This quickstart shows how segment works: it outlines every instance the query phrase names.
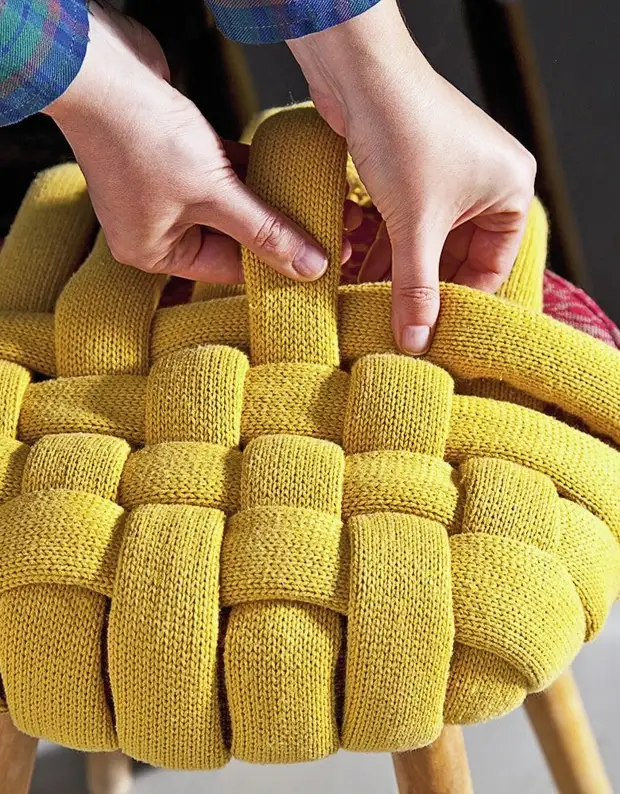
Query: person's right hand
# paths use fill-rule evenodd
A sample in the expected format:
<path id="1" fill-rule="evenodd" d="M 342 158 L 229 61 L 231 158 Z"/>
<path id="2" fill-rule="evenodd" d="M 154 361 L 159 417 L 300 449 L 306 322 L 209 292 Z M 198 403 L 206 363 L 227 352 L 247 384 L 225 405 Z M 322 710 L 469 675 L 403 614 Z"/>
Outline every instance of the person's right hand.
<path id="1" fill-rule="evenodd" d="M 115 259 L 151 272 L 167 273 L 206 282 L 240 282 L 242 278 L 238 244 L 248 247 L 276 270 L 294 279 L 309 280 L 320 276 L 327 264 L 325 254 L 305 231 L 257 197 L 236 174 L 231 161 L 248 156 L 241 144 L 232 144 L 227 150 L 194 104 L 168 84 L 168 68 L 162 50 L 150 33 L 132 20 L 92 4 L 90 41 L 81 71 L 65 93 L 46 110 L 64 132 L 86 177 L 92 203 Z M 350 246 L 344 244 L 343 258 L 350 254 Z"/>
<path id="2" fill-rule="evenodd" d="M 429 349 L 440 306 L 440 279 L 495 293 L 508 276 L 517 255 L 534 192 L 535 160 L 517 140 L 432 69 L 409 34 L 395 0 L 381 0 L 373 8 L 337 26 L 287 43 L 307 77 L 311 95 L 319 112 L 337 133 L 344 136 L 361 178 L 385 223 L 362 271 L 363 280 L 380 280 L 392 273 L 393 336 L 403 351 L 420 356 Z"/>

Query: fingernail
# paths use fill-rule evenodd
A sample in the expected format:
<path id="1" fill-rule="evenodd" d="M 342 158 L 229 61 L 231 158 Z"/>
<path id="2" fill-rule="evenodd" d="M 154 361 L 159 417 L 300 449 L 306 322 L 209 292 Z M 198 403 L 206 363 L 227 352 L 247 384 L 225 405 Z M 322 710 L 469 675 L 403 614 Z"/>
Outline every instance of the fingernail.
<path id="1" fill-rule="evenodd" d="M 409 354 L 418 356 L 427 352 L 430 347 L 431 337 L 431 330 L 429 326 L 418 326 L 410 325 L 404 327 L 401 334 L 401 347 L 403 351 Z"/>
<path id="2" fill-rule="evenodd" d="M 327 266 L 327 257 L 319 250 L 306 244 L 300 251 L 292 262 L 293 269 L 304 279 L 315 279 L 322 275 Z"/>

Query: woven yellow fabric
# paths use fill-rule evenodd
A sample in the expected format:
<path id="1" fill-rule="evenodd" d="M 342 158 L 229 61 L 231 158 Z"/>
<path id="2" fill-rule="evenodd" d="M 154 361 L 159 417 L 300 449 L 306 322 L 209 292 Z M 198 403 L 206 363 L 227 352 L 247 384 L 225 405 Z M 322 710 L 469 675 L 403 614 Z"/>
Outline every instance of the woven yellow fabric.
<path id="1" fill-rule="evenodd" d="M 262 764 L 318 759 L 342 747 L 364 751 L 404 750 L 432 743 L 444 724 L 482 721 L 516 708 L 528 693 L 546 688 L 601 629 L 620 588 L 620 360 L 619 352 L 541 314 L 541 294 L 547 235 L 545 212 L 535 201 L 515 268 L 500 297 L 442 284 L 442 309 L 434 343 L 423 360 L 399 355 L 390 332 L 390 284 L 337 287 L 346 161 L 344 147 L 309 106 L 269 117 L 254 135 L 249 176 L 253 188 L 316 236 L 331 256 L 327 276 L 312 285 L 289 282 L 244 251 L 245 292 L 197 285 L 188 305 L 157 309 L 164 280 L 117 264 L 96 229 L 78 168 L 65 165 L 37 178 L 0 254 L 0 701 L 21 730 L 77 748 L 122 751 L 156 765 L 192 769 L 221 767 L 232 756 Z M 572 423 L 560 421 L 545 410 L 549 402 L 563 409 Z"/>

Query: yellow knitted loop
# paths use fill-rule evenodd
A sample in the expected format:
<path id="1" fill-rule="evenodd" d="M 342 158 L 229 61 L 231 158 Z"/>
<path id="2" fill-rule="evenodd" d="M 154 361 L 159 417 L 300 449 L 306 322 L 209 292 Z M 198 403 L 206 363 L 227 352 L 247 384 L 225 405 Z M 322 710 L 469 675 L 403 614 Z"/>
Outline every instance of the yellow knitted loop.
<path id="1" fill-rule="evenodd" d="M 39 175 L 29 189 L 0 252 L 0 310 L 36 312 L 51 312 L 67 280 L 84 258 L 95 231 L 95 217 L 88 197 L 85 180 L 77 164 L 72 163 L 55 167 Z"/>
<path id="2" fill-rule="evenodd" d="M 344 139 L 336 139 L 328 126 L 312 108 L 300 108 L 295 115 L 295 135 L 291 137 L 291 122 L 286 113 L 270 117 L 261 125 L 254 138 L 248 173 L 248 184 L 266 201 L 299 223 L 322 245 L 330 260 L 326 275 L 311 283 L 295 282 L 275 272 L 246 249 L 243 254 L 243 265 L 249 304 L 252 364 L 300 362 L 337 366 L 339 362 L 336 299 L 339 280 L 343 209 L 346 185 L 344 172 L 346 151 Z"/>
<path id="3" fill-rule="evenodd" d="M 226 635 L 225 653 L 226 687 L 232 727 L 232 752 L 238 758 L 259 763 L 282 763 L 321 757 L 335 751 L 339 744 L 336 716 L 335 670 L 341 650 L 340 617 L 333 611 L 319 607 L 283 601 L 263 601 L 233 607 Z M 342 450 L 334 444 L 315 439 L 282 435 L 261 437 L 251 442 L 244 453 L 241 496 L 242 510 L 237 517 L 235 542 L 240 546 L 245 542 L 240 529 L 246 528 L 250 549 L 263 534 L 265 546 L 280 546 L 280 534 L 287 529 L 292 534 L 290 560 L 299 555 L 299 547 L 312 543 L 316 532 L 321 533 L 331 556 L 326 561 L 327 571 L 312 578 L 318 590 L 336 589 L 338 573 L 336 554 L 343 541 L 338 535 L 343 531 L 339 520 L 344 462 Z M 315 512 L 316 517 L 296 528 L 291 520 L 291 509 Z M 237 579 L 245 576 L 250 583 L 258 574 L 255 560 L 247 556 L 244 574 L 239 569 Z M 282 562 L 272 560 L 265 579 L 273 581 Z M 305 570 L 291 575 L 309 578 L 310 572 L 307 563 Z M 318 630 L 308 630 L 314 624 Z"/>
<path id="4" fill-rule="evenodd" d="M 348 386 L 348 374 L 339 369 L 323 365 L 303 363 L 285 363 L 281 364 L 268 364 L 251 368 L 247 377 L 242 420 L 242 436 L 245 442 L 260 435 L 280 432 L 322 438 L 337 443 L 341 441 Z"/>
<path id="5" fill-rule="evenodd" d="M 120 544 L 123 510 L 117 505 L 94 494 L 61 490 L 47 490 L 23 495 L 0 506 L 0 542 L 4 550 L 0 563 L 0 594 L 13 588 L 45 583 L 82 587 L 102 595 L 111 596 Z M 54 515 L 54 522 L 43 528 L 39 528 L 38 517 L 45 514 Z"/>
<path id="6" fill-rule="evenodd" d="M 229 759 L 220 722 L 217 658 L 218 647 L 220 550 L 225 518 L 223 509 L 182 504 L 182 498 L 166 505 L 156 480 L 151 484 L 153 503 L 138 505 L 128 517 L 125 542 L 120 556 L 109 625 L 110 671 L 121 748 L 131 755 L 157 765 L 195 769 L 221 766 Z M 214 486 L 201 486 L 224 502 L 226 457 L 239 445 L 244 378 L 248 367 L 247 357 L 235 349 L 215 346 L 175 352 L 158 360 L 148 377 L 146 397 L 146 443 L 151 446 L 134 458 L 159 468 L 177 462 L 180 466 L 164 475 L 178 484 L 187 468 L 195 468 L 194 479 L 211 467 L 208 477 Z M 192 457 L 180 457 L 178 452 L 190 453 Z M 152 671 L 145 682 L 145 669 Z"/>
<path id="7" fill-rule="evenodd" d="M 342 613 L 347 611 L 349 595 L 348 546 L 342 533 L 341 519 L 305 508 L 296 507 L 266 506 L 244 511 L 232 518 L 225 535 L 222 553 L 222 606 L 231 606 L 250 601 L 280 599 L 320 605 Z"/>
<path id="8" fill-rule="evenodd" d="M 117 492 L 119 476 L 129 451 L 127 443 L 96 437 L 78 437 L 69 434 L 50 437 L 32 450 L 24 474 L 25 494 L 0 507 L 0 532 L 3 537 L 19 536 L 24 556 L 15 551 L 14 572 L 3 569 L 15 586 L 0 596 L 0 668 L 12 717 L 19 729 L 36 736 L 54 736 L 65 745 L 82 748 L 114 749 L 117 744 L 102 672 L 104 668 L 103 641 L 108 599 L 99 593 L 109 591 L 114 576 L 122 523 L 122 509 L 107 499 Z M 37 577 L 45 578 L 45 556 L 53 558 L 57 573 L 52 584 L 33 584 Z M 48 466 L 48 456 L 60 465 Z M 11 544 L 1 544 L 5 555 Z"/>
<path id="9" fill-rule="evenodd" d="M 53 376 L 56 371 L 54 343 L 54 319 L 52 314 L 22 313 L 5 311 L 0 313 L 0 358 L 17 363 L 46 375 Z"/>
<path id="10" fill-rule="evenodd" d="M 217 509 L 229 514 L 235 513 L 239 507 L 239 494 L 242 453 L 238 450 L 200 442 L 167 442 L 150 446 L 131 455 L 124 469 L 121 485 L 120 500 L 124 507 L 131 508 L 150 503 L 169 504 L 186 504 Z"/>
<path id="11" fill-rule="evenodd" d="M 55 314 L 55 335 L 57 370 L 59 376 L 146 374 L 149 368 L 150 326 L 165 280 L 164 276 L 153 275 L 116 262 L 110 252 L 101 231 L 93 249 L 85 263 L 71 279 L 57 302 Z"/>
<path id="12" fill-rule="evenodd" d="M 351 455 L 347 456 L 346 462 L 342 511 L 345 518 L 358 514 L 385 512 L 410 513 L 439 522 L 449 529 L 457 528 L 459 492 L 453 467 L 442 460 L 421 454 L 404 451 L 388 451 L 382 450 Z"/>
<path id="13" fill-rule="evenodd" d="M 444 527 L 431 519 L 391 512 L 352 517 L 348 523 L 351 546 L 351 588 L 348 622 L 345 703 L 342 742 L 347 749 L 371 751 L 409 748 L 428 744 L 438 736 L 443 723 L 443 706 L 454 633 L 450 579 L 448 539 Z M 345 423 L 344 448 L 354 460 L 361 453 L 399 451 L 417 465 L 420 456 L 443 458 L 450 420 L 452 381 L 447 373 L 423 361 L 402 356 L 382 355 L 361 358 L 353 368 Z M 402 685 L 414 681 L 418 670 L 425 670 L 424 683 Z M 386 405 L 386 394 L 392 397 Z"/>
<path id="14" fill-rule="evenodd" d="M 83 432 L 114 435 L 135 444 L 144 442 L 146 377 L 133 375 L 94 375 L 45 381 L 32 385 L 25 394 L 19 424 L 19 436 L 30 444 L 48 434 Z"/>

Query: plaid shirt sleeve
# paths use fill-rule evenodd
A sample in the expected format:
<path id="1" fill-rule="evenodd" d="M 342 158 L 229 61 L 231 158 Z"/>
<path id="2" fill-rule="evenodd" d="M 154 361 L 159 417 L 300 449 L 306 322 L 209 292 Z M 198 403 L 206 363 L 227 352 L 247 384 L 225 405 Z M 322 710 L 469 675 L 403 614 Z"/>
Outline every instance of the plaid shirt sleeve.
<path id="1" fill-rule="evenodd" d="M 83 61 L 88 40 L 88 16 L 86 0 L 0 0 L 0 126 L 14 123 L 43 109 L 63 93 L 77 74 Z"/>
<path id="2" fill-rule="evenodd" d="M 230 39 L 247 44 L 273 43 L 300 37 L 332 27 L 364 12 L 376 4 L 379 0 L 207 0 L 219 30 Z"/>

